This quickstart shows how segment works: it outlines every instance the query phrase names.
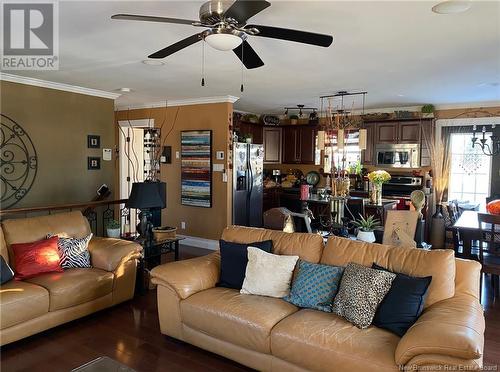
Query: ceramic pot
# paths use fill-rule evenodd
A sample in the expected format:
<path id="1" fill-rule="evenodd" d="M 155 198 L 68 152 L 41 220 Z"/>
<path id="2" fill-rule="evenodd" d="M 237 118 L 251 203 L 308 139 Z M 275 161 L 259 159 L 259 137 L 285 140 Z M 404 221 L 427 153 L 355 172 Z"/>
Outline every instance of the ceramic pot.
<path id="1" fill-rule="evenodd" d="M 373 231 L 363 231 L 360 229 L 359 229 L 357 234 L 357 238 L 358 240 L 370 243 L 372 243 L 376 241 L 375 235 Z"/>
<path id="2" fill-rule="evenodd" d="M 432 217 L 431 222 L 431 228 L 430 241 L 433 249 L 438 248 L 444 248 L 445 244 L 445 222 L 444 217 L 442 213 L 442 205 L 438 204 L 436 206 L 436 211 Z"/>
<path id="3" fill-rule="evenodd" d="M 107 228 L 106 231 L 107 237 L 112 238 L 120 238 L 120 228 L 112 228 L 114 229 Z"/>

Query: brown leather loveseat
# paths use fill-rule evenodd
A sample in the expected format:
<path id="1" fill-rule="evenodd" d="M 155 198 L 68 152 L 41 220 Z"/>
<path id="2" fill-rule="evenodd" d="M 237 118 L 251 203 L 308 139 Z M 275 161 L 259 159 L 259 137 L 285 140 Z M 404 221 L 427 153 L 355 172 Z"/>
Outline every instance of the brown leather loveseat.
<path id="1" fill-rule="evenodd" d="M 135 286 L 137 260 L 142 249 L 140 245 L 125 240 L 93 237 L 89 244 L 92 268 L 83 268 L 69 269 L 62 272 L 44 274 L 24 281 L 11 280 L 0 287 L 0 344 L 4 345 L 125 301 L 133 297 Z M 8 263 L 11 257 L 9 248 L 11 244 L 31 242 L 43 239 L 48 234 L 70 237 L 84 237 L 90 233 L 90 227 L 87 220 L 79 211 L 30 218 L 7 220 L 3 222 L 0 231 L 0 253 Z"/>
<path id="2" fill-rule="evenodd" d="M 360 242 L 335 237 L 330 238 L 325 248 L 321 236 L 311 234 L 287 233 L 262 229 L 230 227 L 223 232 L 222 239 L 243 243 L 272 239 L 274 254 L 297 255 L 310 262 L 343 266 L 352 261 L 369 267 L 374 262 L 391 270 L 415 276 L 433 276 L 423 314 L 402 338 L 385 330 L 372 326 L 362 331 L 338 315 L 307 309 L 300 309 L 282 299 L 240 294 L 238 290 L 216 287 L 219 277 L 220 257 L 218 251 L 203 257 L 158 266 L 152 272 L 153 282 L 158 284 L 158 307 L 161 332 L 168 335 L 221 355 L 258 370 L 267 371 L 374 371 L 425 370 L 471 370 L 481 368 L 485 327 L 483 311 L 478 299 L 480 266 L 477 262 L 455 259 L 452 250 L 426 250 L 410 248 L 400 248 Z"/>

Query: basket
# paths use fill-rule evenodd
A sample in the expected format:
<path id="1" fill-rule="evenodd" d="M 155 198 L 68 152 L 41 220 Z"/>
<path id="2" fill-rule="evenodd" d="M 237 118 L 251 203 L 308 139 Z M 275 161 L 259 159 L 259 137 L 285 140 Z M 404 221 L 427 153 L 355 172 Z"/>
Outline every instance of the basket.
<path id="1" fill-rule="evenodd" d="M 156 227 L 152 229 L 154 240 L 159 241 L 176 238 L 176 232 L 177 228 L 175 227 L 163 226 L 165 227 Z"/>

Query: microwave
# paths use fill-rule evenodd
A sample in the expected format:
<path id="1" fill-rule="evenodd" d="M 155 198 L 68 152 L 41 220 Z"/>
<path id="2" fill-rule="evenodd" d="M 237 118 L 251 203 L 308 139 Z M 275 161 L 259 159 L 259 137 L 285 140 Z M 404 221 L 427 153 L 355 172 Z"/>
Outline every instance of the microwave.
<path id="1" fill-rule="evenodd" d="M 376 153 L 375 155 L 376 165 L 385 167 L 404 168 L 416 168 L 420 167 L 420 144 L 380 144 L 376 146 Z"/>

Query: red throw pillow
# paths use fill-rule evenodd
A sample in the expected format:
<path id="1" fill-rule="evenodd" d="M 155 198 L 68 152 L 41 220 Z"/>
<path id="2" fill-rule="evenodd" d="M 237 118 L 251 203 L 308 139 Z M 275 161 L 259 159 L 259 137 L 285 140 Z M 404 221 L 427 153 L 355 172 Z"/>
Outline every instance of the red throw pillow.
<path id="1" fill-rule="evenodd" d="M 12 244 L 11 247 L 14 258 L 15 280 L 21 280 L 31 278 L 43 273 L 54 272 L 64 272 L 60 265 L 60 258 L 58 248 L 58 235 L 50 238 L 30 243 L 26 243 Z"/>

